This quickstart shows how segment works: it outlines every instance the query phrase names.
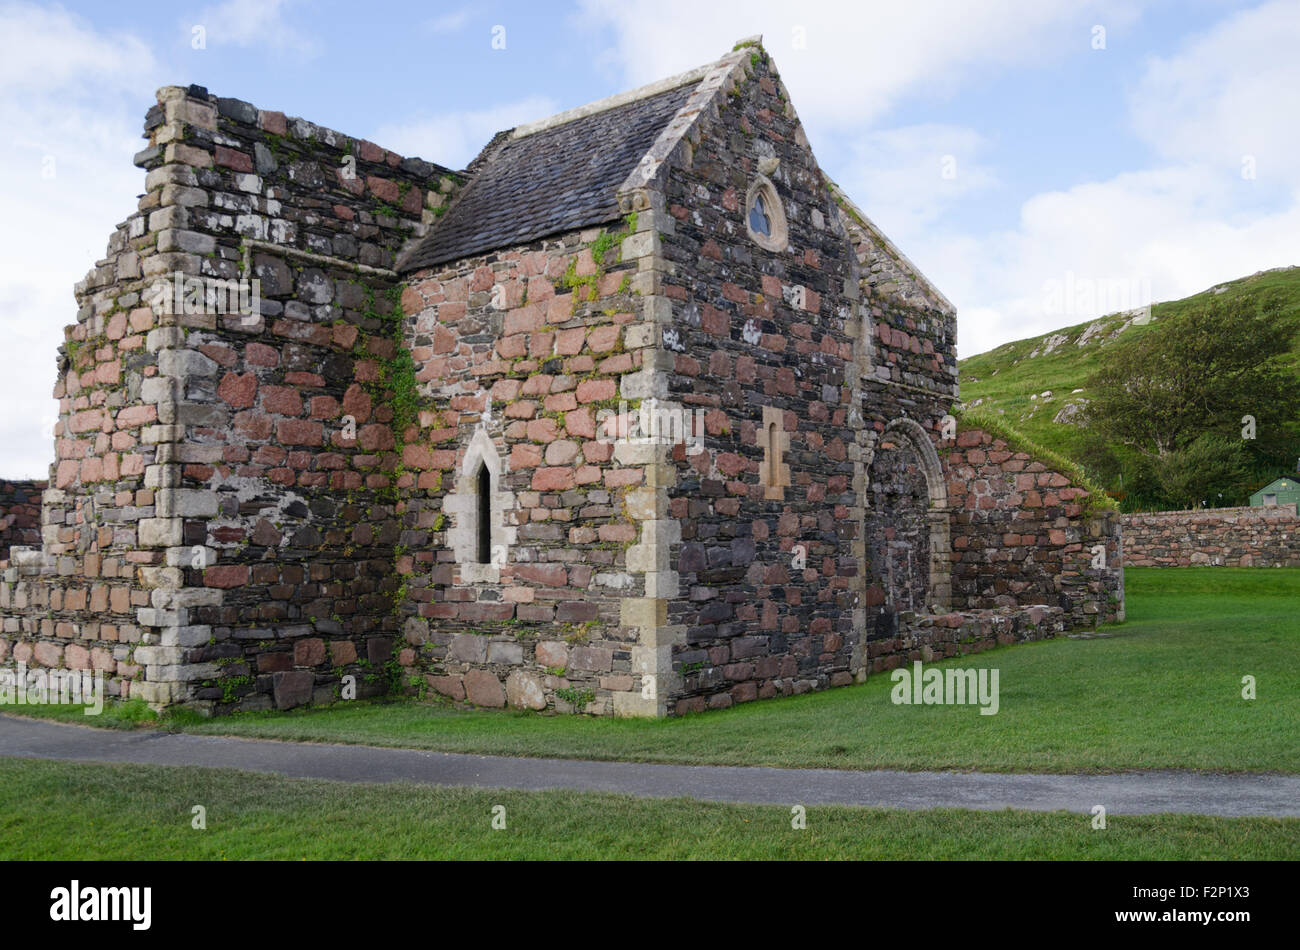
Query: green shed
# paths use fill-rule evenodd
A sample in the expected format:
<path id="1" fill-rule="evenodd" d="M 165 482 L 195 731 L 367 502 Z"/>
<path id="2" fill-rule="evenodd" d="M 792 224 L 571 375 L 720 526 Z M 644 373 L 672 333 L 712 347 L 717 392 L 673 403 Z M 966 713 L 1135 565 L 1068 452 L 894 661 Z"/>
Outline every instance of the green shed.
<path id="1" fill-rule="evenodd" d="M 1283 476 L 1275 480 L 1250 496 L 1250 506 L 1268 506 L 1290 504 L 1300 504 L 1300 478 L 1289 476 Z"/>

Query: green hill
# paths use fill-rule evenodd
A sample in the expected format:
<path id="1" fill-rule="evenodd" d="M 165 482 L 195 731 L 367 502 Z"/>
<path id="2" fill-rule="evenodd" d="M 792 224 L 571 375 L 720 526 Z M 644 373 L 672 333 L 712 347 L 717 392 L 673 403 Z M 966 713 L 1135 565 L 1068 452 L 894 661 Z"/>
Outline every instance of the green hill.
<path id="1" fill-rule="evenodd" d="M 1087 400 L 1086 379 L 1103 365 L 1117 341 L 1147 332 L 1149 326 L 1134 321 L 1134 314 L 1115 314 L 1011 343 L 959 361 L 961 396 L 965 406 L 1000 418 L 1030 439 L 1069 458 L 1079 460 L 1083 429 L 1069 418 Z M 1300 266 L 1261 272 L 1208 289 L 1198 294 L 1179 300 L 1155 304 L 1151 309 L 1151 324 L 1172 319 L 1217 295 L 1237 296 L 1268 295 L 1281 298 L 1285 312 L 1300 314 Z M 1300 341 L 1292 354 L 1293 365 L 1300 376 Z"/>

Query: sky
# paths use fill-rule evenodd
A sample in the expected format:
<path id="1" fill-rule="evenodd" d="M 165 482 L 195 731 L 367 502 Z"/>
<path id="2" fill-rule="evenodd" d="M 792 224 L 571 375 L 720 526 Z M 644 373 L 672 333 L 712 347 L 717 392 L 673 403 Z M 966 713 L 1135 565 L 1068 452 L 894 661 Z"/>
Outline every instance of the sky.
<path id="1" fill-rule="evenodd" d="M 1300 0 L 1231 3 L 1226 0 L 911 0 L 907 3 L 658 0 L 654 3 L 412 3 L 251 0 L 40 4 L 0 2 L 0 193 L 8 224 L 0 233 L 0 406 L 0 477 L 43 477 L 53 458 L 55 351 L 75 313 L 73 286 L 103 256 L 111 230 L 134 210 L 145 175 L 131 163 L 157 86 L 195 84 L 448 166 L 463 168 L 495 132 L 712 62 L 741 39 L 760 33 L 790 93 L 820 165 L 958 308 L 960 357 L 1118 309 L 1179 297 L 1264 269 L 1300 262 Z"/>

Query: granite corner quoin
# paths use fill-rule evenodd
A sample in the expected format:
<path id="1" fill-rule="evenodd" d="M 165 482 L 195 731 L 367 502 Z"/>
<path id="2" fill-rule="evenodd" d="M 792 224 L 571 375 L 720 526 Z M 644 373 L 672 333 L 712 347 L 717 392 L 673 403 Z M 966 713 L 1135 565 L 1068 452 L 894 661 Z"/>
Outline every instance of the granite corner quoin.
<path id="1" fill-rule="evenodd" d="M 102 670 L 111 694 L 213 713 L 294 706 L 399 691 L 481 706 L 657 717 L 848 684 L 914 659 L 928 660 L 1123 618 L 1118 519 L 1090 511 L 1086 489 L 987 431 L 951 428 L 957 392 L 954 308 L 819 168 L 774 63 L 756 40 L 691 73 L 499 134 L 465 171 L 455 171 L 195 87 L 163 87 L 146 120 L 146 192 L 76 293 L 79 311 L 59 355 L 56 457 L 40 501 L 40 540 L 16 534 L 0 587 L 0 663 Z M 674 438 L 631 438 L 621 426 L 650 414 L 680 423 Z M 222 306 L 223 292 L 256 281 L 255 307 Z"/>

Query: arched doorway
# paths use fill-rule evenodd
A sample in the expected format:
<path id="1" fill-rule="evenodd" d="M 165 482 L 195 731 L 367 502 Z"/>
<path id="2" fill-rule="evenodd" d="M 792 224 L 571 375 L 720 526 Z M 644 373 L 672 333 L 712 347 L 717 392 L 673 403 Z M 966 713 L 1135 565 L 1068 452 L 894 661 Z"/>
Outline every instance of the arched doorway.
<path id="1" fill-rule="evenodd" d="M 868 472 L 866 544 L 870 578 L 884 591 L 884 600 L 876 626 L 881 635 L 888 635 L 896 626 L 894 617 L 903 610 L 921 613 L 947 609 L 950 596 L 949 514 L 941 463 L 926 431 L 912 420 L 902 419 L 892 421 L 878 438 Z"/>

